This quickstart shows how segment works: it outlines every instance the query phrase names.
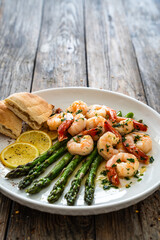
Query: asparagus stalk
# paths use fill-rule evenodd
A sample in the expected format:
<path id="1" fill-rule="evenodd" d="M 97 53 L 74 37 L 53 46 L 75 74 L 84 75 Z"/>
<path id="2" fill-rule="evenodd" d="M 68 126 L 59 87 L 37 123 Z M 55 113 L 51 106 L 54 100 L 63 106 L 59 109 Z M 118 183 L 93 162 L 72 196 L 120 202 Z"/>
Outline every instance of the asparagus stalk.
<path id="1" fill-rule="evenodd" d="M 85 184 L 85 194 L 84 199 L 88 205 L 91 205 L 94 197 L 95 183 L 95 179 L 97 170 L 99 166 L 103 159 L 99 154 L 94 160 L 91 165 L 91 166 L 88 177 L 87 178 Z"/>
<path id="2" fill-rule="evenodd" d="M 59 149 L 52 155 L 42 163 L 38 165 L 36 165 L 33 169 L 32 168 L 29 172 L 27 176 L 22 179 L 19 183 L 18 187 L 21 189 L 23 189 L 31 184 L 34 179 L 36 178 L 45 171 L 47 167 L 60 158 L 66 150 L 67 148 L 66 144 Z"/>
<path id="3" fill-rule="evenodd" d="M 63 157 L 53 168 L 46 176 L 34 182 L 33 186 L 31 187 L 26 190 L 27 193 L 34 194 L 40 192 L 41 190 L 49 185 L 53 179 L 57 177 L 66 165 L 70 162 L 73 157 L 73 155 L 71 155 L 68 151 Z"/>
<path id="4" fill-rule="evenodd" d="M 70 205 L 74 205 L 74 203 L 78 194 L 81 184 L 82 180 L 86 174 L 92 162 L 98 153 L 97 148 L 95 148 L 92 152 L 86 159 L 84 163 L 82 164 L 81 168 L 80 168 L 75 176 L 73 181 L 72 181 L 70 190 L 66 193 L 65 197 L 67 201 L 67 204 Z"/>
<path id="5" fill-rule="evenodd" d="M 66 184 L 69 177 L 73 172 L 78 165 L 81 161 L 83 157 L 84 156 L 76 155 L 70 163 L 69 163 L 64 171 L 57 182 L 55 184 L 53 188 L 48 197 L 48 201 L 51 203 L 53 203 L 57 201 L 59 199 L 63 192 Z"/>
<path id="6" fill-rule="evenodd" d="M 5 177 L 10 178 L 16 178 L 27 175 L 28 173 L 34 166 L 43 162 L 48 158 L 58 149 L 66 143 L 66 140 L 62 142 L 58 142 L 58 141 L 48 150 L 36 158 L 31 162 L 28 163 L 24 165 L 20 165 L 16 168 L 8 173 L 7 174 Z"/>

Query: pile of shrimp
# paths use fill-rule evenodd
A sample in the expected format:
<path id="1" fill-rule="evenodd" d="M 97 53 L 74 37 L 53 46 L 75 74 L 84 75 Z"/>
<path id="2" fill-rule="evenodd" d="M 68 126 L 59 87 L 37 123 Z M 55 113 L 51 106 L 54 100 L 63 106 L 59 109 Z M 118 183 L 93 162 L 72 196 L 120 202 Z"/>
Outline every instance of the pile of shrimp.
<path id="1" fill-rule="evenodd" d="M 145 155 L 152 149 L 152 141 L 150 137 L 146 132 L 148 127 L 144 124 L 130 118 L 119 117 L 114 109 L 104 105 L 94 105 L 88 106 L 84 101 L 75 101 L 63 112 L 60 108 L 53 116 L 48 119 L 47 123 L 50 130 L 58 130 L 58 140 L 62 141 L 66 139 L 71 138 L 67 143 L 68 151 L 73 155 L 79 154 L 84 156 L 91 153 L 96 143 L 97 145 L 98 152 L 106 161 L 107 176 L 112 183 L 117 186 L 120 184 L 119 178 L 132 177 L 137 171 L 139 167 L 139 161 L 145 164 L 149 164 L 149 156 Z"/>

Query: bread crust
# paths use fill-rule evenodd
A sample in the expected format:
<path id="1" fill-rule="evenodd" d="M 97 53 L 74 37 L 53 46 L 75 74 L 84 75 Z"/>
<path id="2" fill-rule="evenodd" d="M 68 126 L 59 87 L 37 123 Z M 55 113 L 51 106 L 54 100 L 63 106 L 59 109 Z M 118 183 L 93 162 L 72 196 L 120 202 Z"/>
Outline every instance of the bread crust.
<path id="1" fill-rule="evenodd" d="M 5 101 L 0 101 L 0 132 L 5 135 L 15 139 L 21 134 L 22 126 L 22 120 L 16 116 L 13 112 L 9 110 L 4 102 Z"/>
<path id="2" fill-rule="evenodd" d="M 10 95 L 7 99 L 6 97 L 5 102 L 8 108 L 12 111 L 20 118 L 28 124 L 31 128 L 35 129 L 39 129 L 44 122 L 47 121 L 48 117 L 52 114 L 53 105 L 47 103 L 45 100 L 38 96 L 34 94 L 25 92 L 20 92 L 22 93 L 17 93 Z"/>

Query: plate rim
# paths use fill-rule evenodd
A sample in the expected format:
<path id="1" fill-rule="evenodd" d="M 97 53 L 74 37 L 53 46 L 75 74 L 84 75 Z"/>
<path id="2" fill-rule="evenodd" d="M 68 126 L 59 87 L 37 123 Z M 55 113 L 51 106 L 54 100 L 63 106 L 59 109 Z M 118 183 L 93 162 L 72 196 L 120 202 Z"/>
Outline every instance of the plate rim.
<path id="1" fill-rule="evenodd" d="M 21 195 L 11 191 L 7 189 L 0 184 L 0 190 L 4 195 L 17 202 L 28 207 L 45 212 L 48 212 L 53 214 L 70 215 L 93 215 L 106 213 L 122 209 L 130 206 L 137 203 L 142 200 L 143 200 L 152 194 L 159 188 L 160 184 L 160 180 L 151 187 L 138 195 L 136 198 L 132 196 L 124 200 L 122 200 L 113 204 L 112 202 L 108 203 L 108 202 L 105 203 L 88 206 L 89 205 L 79 206 L 71 206 L 61 205 L 51 204 L 44 202 L 39 201 L 37 204 L 37 200 L 26 198 Z M 32 93 L 36 94 L 44 92 L 60 90 L 81 90 L 105 92 L 111 94 L 116 94 L 114 95 L 125 97 L 127 100 L 128 98 L 137 103 L 147 108 L 155 114 L 160 118 L 160 114 L 155 110 L 146 104 L 142 102 L 141 101 L 129 96 L 122 93 L 117 92 L 108 90 L 95 88 L 85 87 L 63 87 L 59 88 L 50 88 L 32 92 Z"/>

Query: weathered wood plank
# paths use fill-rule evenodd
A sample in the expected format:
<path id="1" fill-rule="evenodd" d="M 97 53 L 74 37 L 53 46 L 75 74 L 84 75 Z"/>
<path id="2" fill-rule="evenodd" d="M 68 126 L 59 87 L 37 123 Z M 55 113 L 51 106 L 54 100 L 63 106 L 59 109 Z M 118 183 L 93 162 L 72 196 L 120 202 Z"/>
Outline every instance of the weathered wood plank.
<path id="1" fill-rule="evenodd" d="M 37 57 L 33 83 L 32 87 L 32 91 L 51 87 L 68 86 L 72 85 L 76 86 L 81 85 L 86 85 L 86 74 L 85 61 L 84 40 L 83 17 L 83 1 L 69 0 L 71 1 L 53 1 L 45 1 L 42 26 L 40 40 Z M 8 233 L 8 239 L 31 239 L 35 240 L 52 239 L 60 240 L 67 239 L 74 239 L 78 240 L 83 239 L 94 239 L 94 217 L 74 217 L 54 215 L 38 212 L 40 211 L 31 210 L 18 204 L 15 204 L 12 212 L 12 216 Z M 81 82 L 80 79 L 84 79 Z"/>
<path id="2" fill-rule="evenodd" d="M 11 220 L 8 237 L 7 239 L 27 239 L 31 240 L 35 239 L 42 240 L 47 240 L 51 239 L 56 240 L 65 240 L 63 239 L 69 240 L 73 239 L 74 240 L 88 239 L 90 240 L 94 239 L 94 233 L 92 228 L 90 227 L 94 225 L 94 219 L 92 216 L 86 217 L 75 217 L 63 216 L 46 213 L 39 212 L 20 205 L 19 204 L 15 204 L 12 214 Z"/>
<path id="3" fill-rule="evenodd" d="M 37 46 L 41 21 L 42 7 L 42 0 L 39 1 L 37 0 L 33 2 L 32 0 L 23 2 L 18 0 L 14 1 L 6 0 L 8 1 L 2 1 L 1 5 L 0 16 L 0 35 L 1 39 L 0 50 L 0 95 L 1 99 L 9 95 L 10 93 L 22 91 L 30 91 L 30 86 L 32 79 L 32 74 Z"/>
<path id="4" fill-rule="evenodd" d="M 85 61 L 84 38 L 83 6 L 82 1 L 70 0 L 64 1 L 57 0 L 52 1 L 46 1 L 44 9 L 44 15 L 41 33 L 39 49 L 38 50 L 38 55 L 36 61 L 36 66 L 34 76 L 33 89 L 42 89 L 48 87 L 82 86 L 86 86 L 86 72 Z"/>
<path id="5" fill-rule="evenodd" d="M 103 88 L 124 93 L 131 96 L 138 98 L 140 100 L 145 101 L 144 94 L 138 69 L 136 62 L 136 58 L 129 33 L 124 15 L 124 11 L 122 6 L 121 1 L 90 1 L 86 1 L 85 15 L 86 17 L 86 40 L 87 54 L 88 76 L 89 86 Z"/>
<path id="6" fill-rule="evenodd" d="M 133 46 L 127 25 L 126 18 L 122 2 L 120 1 L 100 1 L 86 1 L 85 15 L 86 27 L 86 42 L 87 54 L 88 76 L 89 86 L 109 89 L 127 94 L 140 100 L 146 102 L 146 99 L 144 90 L 145 86 L 143 86 Z M 157 211 L 160 205 L 160 201 L 158 197 L 159 192 L 157 192 L 142 202 L 129 208 L 108 214 L 96 216 L 95 218 L 96 230 L 96 239 L 107 239 L 109 240 L 114 239 L 159 239 L 159 225 L 158 220 L 159 214 Z M 139 3 L 136 3 L 137 9 L 134 11 L 131 2 L 126 1 L 129 10 L 135 12 L 132 22 L 135 22 L 137 12 Z M 145 6 L 148 11 L 146 17 L 150 19 L 155 17 L 149 15 L 148 5 Z M 151 68 L 145 68 L 146 72 Z M 151 88 L 154 94 L 154 87 Z M 136 31 L 134 25 L 133 32 Z M 157 68 L 155 71 L 155 76 L 157 73 Z M 141 27 L 143 29 L 144 21 Z M 137 41 L 141 41 L 140 37 Z M 155 84 L 157 84 L 157 80 L 156 78 Z"/>
<path id="7" fill-rule="evenodd" d="M 3 99 L 13 92 L 24 91 L 30 91 L 30 86 L 32 79 L 32 73 L 36 51 L 39 33 L 40 28 L 42 4 L 42 0 L 38 0 L 34 1 L 30 0 L 26 2 L 18 1 L 19 0 L 13 1 L 7 0 L 5 1 L 0 1 L 0 37 L 1 41 L 0 48 L 0 99 Z M 4 239 L 5 233 L 10 215 L 11 201 L 5 197 L 0 193 L 0 239 Z"/>
<path id="8" fill-rule="evenodd" d="M 160 113 L 160 93 L 159 95 L 160 89 L 160 2 L 152 0 L 146 0 L 139 2 L 138 0 L 132 1 L 123 0 L 124 4 L 125 10 L 127 17 L 128 27 L 129 27 L 133 43 L 138 61 L 139 68 L 143 83 L 147 99 L 149 105 L 155 109 Z"/>
<path id="9" fill-rule="evenodd" d="M 11 200 L 10 200 L 0 193 L 0 239 L 3 239 L 5 235 L 6 230 L 8 221 L 9 221 L 10 216 Z"/>

